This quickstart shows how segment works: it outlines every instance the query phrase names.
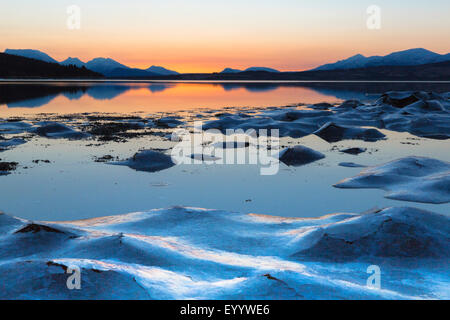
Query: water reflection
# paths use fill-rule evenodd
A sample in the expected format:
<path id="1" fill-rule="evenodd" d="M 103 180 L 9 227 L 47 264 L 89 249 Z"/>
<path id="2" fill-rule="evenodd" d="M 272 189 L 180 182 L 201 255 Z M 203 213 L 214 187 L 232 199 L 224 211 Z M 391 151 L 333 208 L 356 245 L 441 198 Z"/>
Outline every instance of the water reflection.
<path id="1" fill-rule="evenodd" d="M 94 85 L 89 88 L 86 92 L 89 96 L 97 100 L 110 100 L 115 98 L 121 95 L 131 89 L 129 86 L 123 85 Z"/>
<path id="2" fill-rule="evenodd" d="M 0 86 L 0 109 L 6 115 L 18 115 L 22 112 L 34 112 L 30 110 L 4 110 L 13 108 L 18 109 L 42 108 L 39 112 L 110 112 L 159 111 L 179 109 L 189 109 L 201 107 L 248 106 L 265 106 L 298 103 L 311 103 L 352 99 L 364 100 L 390 90 L 422 90 L 442 92 L 450 91 L 450 83 L 325 83 L 321 82 L 303 83 L 277 83 L 261 82 L 257 83 L 221 82 L 212 83 L 202 82 L 74 82 L 29 82 L 25 83 L 13 82 L 2 82 Z M 103 100 L 109 104 L 102 104 Z"/>

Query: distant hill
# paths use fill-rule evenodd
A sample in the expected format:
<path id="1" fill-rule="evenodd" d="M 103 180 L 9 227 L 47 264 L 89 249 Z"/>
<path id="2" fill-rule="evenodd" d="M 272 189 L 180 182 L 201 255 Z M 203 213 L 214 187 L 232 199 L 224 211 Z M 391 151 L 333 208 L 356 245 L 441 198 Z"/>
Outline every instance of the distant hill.
<path id="1" fill-rule="evenodd" d="M 57 63 L 51 63 L 25 57 L 3 53 L 0 53 L 0 78 L 79 78 L 102 78 L 102 75 L 87 69 L 85 67 L 79 68 L 73 65 L 67 66 L 63 66 Z"/>
<path id="2" fill-rule="evenodd" d="M 278 73 L 281 72 L 275 69 L 264 67 L 249 67 L 248 69 L 242 70 L 230 68 L 226 68 L 222 71 L 219 73 L 237 73 L 244 72 L 259 71 L 270 72 L 274 73 Z"/>
<path id="3" fill-rule="evenodd" d="M 81 59 L 75 58 L 70 57 L 65 60 L 60 62 L 61 65 L 66 65 L 64 66 L 70 65 L 74 65 L 78 67 L 86 66 L 85 65 L 85 63 L 80 60 Z"/>
<path id="4" fill-rule="evenodd" d="M 230 68 L 225 68 L 224 70 L 219 73 L 237 73 L 242 72 L 242 70 Z"/>
<path id="5" fill-rule="evenodd" d="M 351 69 L 381 66 L 406 66 L 419 65 L 450 61 L 450 54 L 441 55 L 422 48 L 418 48 L 416 49 L 411 49 L 392 53 L 385 56 L 376 56 L 366 57 L 360 54 L 358 54 L 347 59 L 339 61 L 334 63 L 326 64 L 312 70 L 312 71 L 325 70 Z"/>
<path id="6" fill-rule="evenodd" d="M 141 69 L 131 68 L 116 68 L 112 70 L 111 70 L 106 73 L 107 77 L 112 78 L 142 78 L 155 77 L 160 76 L 160 74 L 152 73 Z"/>
<path id="7" fill-rule="evenodd" d="M 262 67 L 251 67 L 246 69 L 245 68 L 244 72 L 255 71 L 262 71 L 267 72 L 277 73 L 281 72 L 277 70 L 272 68 Z"/>
<path id="8" fill-rule="evenodd" d="M 33 63 L 27 62 L 27 68 L 13 61 L 17 70 L 6 64 L 2 65 L 4 77 L 52 77 L 95 77 L 102 75 L 108 78 L 123 79 L 192 80 L 300 80 L 304 81 L 313 80 L 342 81 L 356 80 L 361 81 L 416 81 L 420 80 L 427 81 L 450 81 L 450 54 L 442 55 L 423 49 L 413 49 L 397 52 L 384 56 L 365 57 L 360 54 L 333 64 L 325 65 L 310 71 L 298 72 L 281 72 L 272 68 L 260 67 L 251 67 L 243 70 L 228 68 L 219 73 L 199 74 L 180 74 L 174 71 L 158 66 L 153 66 L 145 70 L 129 67 L 109 58 L 96 58 L 86 63 L 77 58 L 69 58 L 61 62 L 60 65 L 70 69 L 58 69 L 55 62 L 45 70 L 44 65 L 35 65 L 38 60 L 50 62 L 57 61 L 46 54 L 37 50 L 22 49 L 18 50 L 7 49 L 6 51 L 15 53 L 14 57 L 22 57 L 26 55 L 34 58 Z M 90 70 L 95 72 L 89 73 Z"/>
<path id="9" fill-rule="evenodd" d="M 154 74 L 163 75 L 178 75 L 179 73 L 175 71 L 167 69 L 163 67 L 159 66 L 152 66 L 145 70 L 146 71 Z"/>
<path id="10" fill-rule="evenodd" d="M 3 52 L 11 55 L 15 55 L 24 57 L 43 61 L 51 63 L 58 63 L 58 61 L 57 61 L 45 53 L 38 50 L 28 49 L 7 49 Z"/>
<path id="11" fill-rule="evenodd" d="M 110 58 L 103 58 L 101 57 L 95 58 L 86 63 L 75 57 L 70 57 L 63 61 L 59 62 L 54 59 L 45 53 L 38 50 L 26 49 L 6 49 L 5 53 L 53 63 L 58 63 L 64 66 L 73 65 L 79 67 L 85 66 L 88 69 L 108 77 L 134 77 L 138 76 L 142 77 L 146 77 L 158 75 L 164 76 L 171 75 L 178 75 L 178 72 L 159 66 L 152 66 L 145 70 L 133 68 L 131 68 L 116 61 Z"/>
<path id="12" fill-rule="evenodd" d="M 114 70 L 119 68 L 122 69 L 130 69 L 129 67 L 122 64 L 112 59 L 108 58 L 95 58 L 85 64 L 85 67 L 90 70 L 100 73 L 106 76 L 107 76 Z"/>
<path id="13" fill-rule="evenodd" d="M 275 81 L 280 80 L 303 81 L 450 81 L 450 61 L 437 63 L 413 66 L 381 66 L 352 69 L 324 70 L 296 72 L 281 72 L 277 73 L 261 71 L 250 71 L 234 73 L 196 74 L 184 74 L 177 76 L 167 76 L 166 79 L 175 80 L 202 80 L 206 81 L 215 80 L 233 80 L 237 81 L 241 80 L 245 81 L 258 80 L 271 80 Z"/>

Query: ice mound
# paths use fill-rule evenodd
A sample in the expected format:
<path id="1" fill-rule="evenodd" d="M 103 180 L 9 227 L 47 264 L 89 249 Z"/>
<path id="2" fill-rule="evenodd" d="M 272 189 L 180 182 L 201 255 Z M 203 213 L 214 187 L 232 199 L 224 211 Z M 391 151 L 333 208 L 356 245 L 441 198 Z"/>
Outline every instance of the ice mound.
<path id="1" fill-rule="evenodd" d="M 438 258 L 446 260 L 450 257 L 450 223 L 447 217 L 412 208 L 390 208 L 371 214 L 364 215 L 318 228 L 311 231 L 299 241 L 299 247 L 306 246 L 294 255 L 298 257 L 306 257 L 330 260 L 352 260 L 364 256 L 389 257 L 400 258 L 404 257 L 413 258 Z"/>
<path id="2" fill-rule="evenodd" d="M 337 142 L 342 140 L 351 139 L 357 139 L 367 141 L 375 141 L 380 140 L 385 138 L 385 135 L 379 131 L 375 129 L 371 129 L 339 126 L 333 123 L 329 122 L 313 133 L 328 142 Z"/>
<path id="3" fill-rule="evenodd" d="M 319 152 L 304 146 L 298 145 L 291 148 L 287 148 L 283 150 L 279 153 L 279 160 L 289 166 L 299 166 L 314 162 L 321 159 L 325 158 L 325 155 Z"/>
<path id="4" fill-rule="evenodd" d="M 324 102 L 322 103 L 317 103 L 310 106 L 312 109 L 321 110 L 328 110 L 334 107 L 335 106 L 329 103 Z"/>
<path id="5" fill-rule="evenodd" d="M 116 165 L 120 165 L 127 166 L 137 171 L 155 172 L 167 169 L 175 165 L 170 156 L 160 152 L 152 150 L 144 150 L 137 153 L 131 158 L 125 161 L 109 162 L 108 164 Z"/>
<path id="6" fill-rule="evenodd" d="M 384 94 L 377 100 L 371 103 L 363 103 L 357 100 L 348 100 L 337 106 L 329 104 L 320 104 L 308 106 L 310 110 L 303 110 L 291 107 L 272 108 L 251 116 L 240 113 L 233 114 L 229 113 L 220 114 L 219 119 L 206 122 L 203 129 L 217 129 L 225 133 L 227 129 L 241 129 L 245 131 L 251 129 L 278 129 L 281 137 L 300 138 L 323 130 L 324 139 L 330 142 L 335 142 L 345 139 L 359 139 L 367 141 L 375 141 L 384 138 L 383 134 L 374 128 L 383 129 L 400 132 L 408 132 L 415 135 L 432 139 L 448 139 L 450 135 L 450 100 L 448 94 L 439 94 L 431 92 L 406 92 L 388 92 Z"/>
<path id="7" fill-rule="evenodd" d="M 300 119 L 309 118 L 324 117 L 333 115 L 334 114 L 330 111 L 326 111 L 306 110 L 297 110 L 289 111 L 277 114 L 272 118 L 276 120 L 291 122 L 289 121 L 295 121 Z"/>
<path id="8" fill-rule="evenodd" d="M 29 131 L 32 127 L 32 125 L 28 123 L 20 121 L 0 121 L 0 133 L 16 134 L 25 132 Z"/>
<path id="9" fill-rule="evenodd" d="M 63 124 L 55 122 L 44 122 L 38 127 L 30 131 L 40 136 L 51 138 L 60 138 L 77 139 L 81 139 L 89 137 L 90 135 L 86 133 L 77 131 Z"/>
<path id="10" fill-rule="evenodd" d="M 313 123 L 307 123 L 315 117 L 309 117 L 307 122 L 299 123 L 302 120 L 292 121 L 293 120 L 285 121 L 273 119 L 279 117 L 283 117 L 286 115 L 280 115 L 280 112 L 279 112 L 267 115 L 248 117 L 240 115 L 226 116 L 219 119 L 206 122 L 203 126 L 203 130 L 215 129 L 219 130 L 225 134 L 227 129 L 240 130 L 244 131 L 255 129 L 258 133 L 262 130 L 270 130 L 275 129 L 279 130 L 279 135 L 282 137 L 288 137 L 299 138 L 308 135 L 317 128 L 317 125 Z M 289 110 L 284 112 L 290 112 Z"/>
<path id="11" fill-rule="evenodd" d="M 0 151 L 3 151 L 14 147 L 23 144 L 27 143 L 26 142 L 24 139 L 18 138 L 12 138 L 14 139 L 4 140 L 0 140 Z"/>
<path id="12" fill-rule="evenodd" d="M 424 97 L 422 94 L 422 98 L 419 92 L 417 95 L 411 92 L 396 92 L 392 91 L 390 92 L 385 92 L 380 99 L 381 102 L 384 103 L 397 107 L 401 108 L 411 104 L 419 100 Z"/>
<path id="13" fill-rule="evenodd" d="M 178 119 L 181 119 L 175 116 L 167 116 L 169 117 L 165 117 L 155 120 L 154 119 L 154 124 L 159 127 L 166 128 L 174 128 L 184 124 L 184 122 Z"/>
<path id="14" fill-rule="evenodd" d="M 381 165 L 369 168 L 363 171 L 356 177 L 345 179 L 333 186 L 340 188 L 378 188 L 388 191 L 386 198 L 398 200 L 438 204 L 441 203 L 446 203 L 450 201 L 450 163 L 434 159 L 421 157 L 406 157 Z"/>
<path id="15" fill-rule="evenodd" d="M 367 166 L 359 164 L 352 162 L 342 162 L 337 165 L 344 167 L 357 168 L 367 167 Z"/>
<path id="16" fill-rule="evenodd" d="M 450 254 L 450 222 L 448 217 L 411 208 L 390 208 L 366 214 L 334 214 L 318 218 L 287 218 L 184 207 L 175 207 L 129 214 L 68 222 L 32 222 L 0 214 L 0 281 L 2 285 L 0 299 L 107 299 L 393 299 L 449 299 L 450 292 L 443 290 L 450 279 L 448 271 L 448 258 Z M 366 287 L 367 267 L 377 263 L 382 271 L 382 289 Z M 81 290 L 69 290 L 65 284 L 69 276 L 67 269 L 77 267 L 81 269 Z"/>

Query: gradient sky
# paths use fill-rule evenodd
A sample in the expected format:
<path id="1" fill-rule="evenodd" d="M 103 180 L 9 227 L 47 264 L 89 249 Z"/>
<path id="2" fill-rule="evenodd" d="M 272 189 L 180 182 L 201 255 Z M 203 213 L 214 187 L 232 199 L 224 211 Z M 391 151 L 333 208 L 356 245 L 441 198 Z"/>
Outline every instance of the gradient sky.
<path id="1" fill-rule="evenodd" d="M 410 48 L 423 47 L 439 53 L 450 53 L 450 1 L 446 0 L 389 0 L 271 0 L 228 0 L 224 1 L 208 0 L 89 0 L 39 0 L 1 1 L 0 8 L 0 51 L 9 48 L 27 48 L 38 49 L 47 53 L 57 60 L 63 60 L 69 56 L 78 57 L 84 61 L 100 56 L 109 57 L 132 67 L 146 68 L 152 65 L 160 65 L 182 72 L 206 72 L 219 71 L 225 67 L 244 68 L 251 66 L 264 66 L 276 68 L 283 71 L 308 69 L 324 63 L 335 61 L 359 53 L 366 55 L 381 55 Z M 382 30 L 370 30 L 366 28 L 367 6 L 377 4 L 382 10 Z M 75 4 L 81 8 L 81 30 L 69 30 L 66 26 L 67 16 L 66 7 Z"/>

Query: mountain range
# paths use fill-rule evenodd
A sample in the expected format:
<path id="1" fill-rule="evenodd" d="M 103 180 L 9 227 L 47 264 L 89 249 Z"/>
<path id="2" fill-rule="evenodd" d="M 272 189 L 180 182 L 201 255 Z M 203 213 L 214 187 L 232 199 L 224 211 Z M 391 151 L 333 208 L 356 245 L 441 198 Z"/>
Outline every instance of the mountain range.
<path id="1" fill-rule="evenodd" d="M 64 66 L 73 65 L 80 68 L 84 66 L 89 70 L 99 73 L 107 77 L 125 77 L 129 76 L 134 77 L 138 76 L 143 77 L 175 75 L 179 74 L 178 72 L 170 70 L 160 66 L 152 66 L 144 70 L 142 69 L 131 68 L 116 61 L 110 58 L 95 58 L 85 63 L 78 58 L 74 57 L 70 57 L 60 62 L 54 59 L 47 54 L 38 50 L 28 49 L 6 49 L 3 53 L 39 60 L 50 63 L 57 63 Z"/>
<path id="2" fill-rule="evenodd" d="M 219 73 L 232 73 L 249 72 L 257 72 L 261 71 L 268 72 L 277 73 L 281 72 L 275 69 L 264 67 L 251 67 L 244 70 L 235 69 L 231 68 L 226 68 L 222 71 Z"/>
<path id="3" fill-rule="evenodd" d="M 4 78 L 31 79 L 36 78 L 40 79 L 44 78 L 51 79 L 94 79 L 103 78 L 102 75 L 86 68 L 85 66 L 78 67 L 72 64 L 66 65 L 62 65 L 58 63 L 50 62 L 49 57 L 41 56 L 49 61 L 45 61 L 6 53 L 0 53 L 0 78 Z"/>
<path id="4" fill-rule="evenodd" d="M 323 70 L 354 69 L 381 66 L 408 66 L 428 64 L 442 62 L 450 60 L 450 53 L 442 55 L 422 48 L 416 48 L 392 53 L 385 56 L 374 56 L 366 57 L 362 54 L 358 54 L 346 59 L 338 61 L 334 63 L 326 64 L 313 69 L 314 71 Z"/>
<path id="5" fill-rule="evenodd" d="M 396 52 L 383 56 L 376 56 L 366 57 L 360 54 L 338 62 L 324 65 L 312 70 L 300 72 L 281 72 L 272 68 L 260 67 L 251 67 L 244 70 L 226 68 L 219 73 L 199 73 L 183 74 L 158 66 L 152 66 L 146 69 L 131 68 L 110 58 L 95 58 L 85 63 L 76 57 L 70 57 L 60 63 L 44 52 L 29 49 L 19 50 L 8 49 L 0 55 L 5 55 L 3 69 L 5 77 L 36 77 L 47 78 L 61 74 L 72 74 L 76 77 L 80 77 L 84 74 L 88 77 L 102 76 L 107 78 L 128 79 L 160 79 L 183 80 L 334 80 L 427 80 L 431 81 L 440 80 L 448 81 L 450 76 L 449 68 L 450 62 L 450 54 L 440 54 L 421 48 Z M 26 69 L 17 64 L 8 66 L 7 60 L 15 62 L 11 57 L 33 60 L 26 63 L 30 71 L 28 75 Z M 47 68 L 52 72 L 47 72 L 43 63 L 49 64 Z M 57 69 L 56 67 L 69 67 L 73 69 Z M 33 61 L 42 63 L 37 66 Z M 86 73 L 86 71 L 93 72 L 93 74 Z"/>

